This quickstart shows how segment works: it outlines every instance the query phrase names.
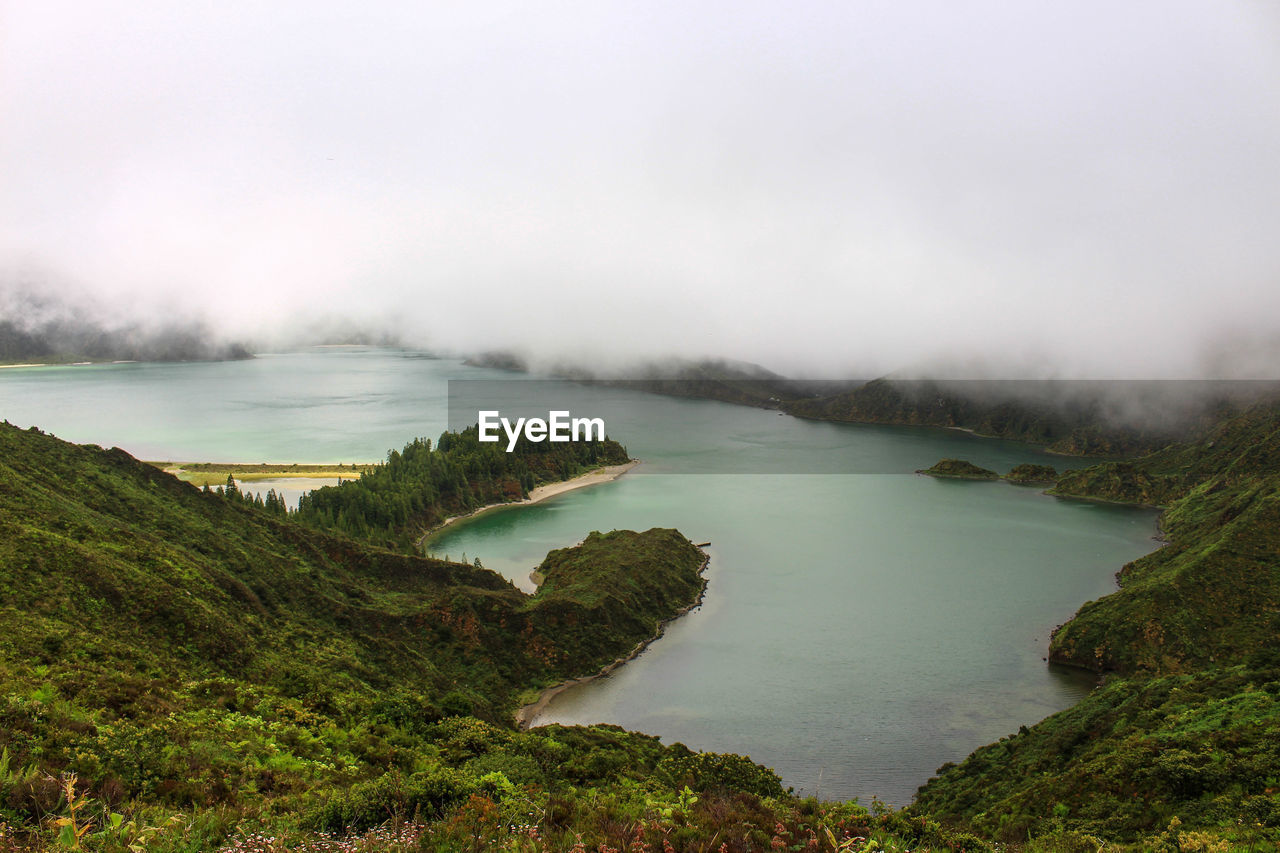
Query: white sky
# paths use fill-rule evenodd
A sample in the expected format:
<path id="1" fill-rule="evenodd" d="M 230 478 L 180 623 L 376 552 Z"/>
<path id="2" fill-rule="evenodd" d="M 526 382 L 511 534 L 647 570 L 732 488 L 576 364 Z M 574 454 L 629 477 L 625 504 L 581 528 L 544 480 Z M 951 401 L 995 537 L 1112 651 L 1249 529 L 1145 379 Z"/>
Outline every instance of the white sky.
<path id="1" fill-rule="evenodd" d="M 474 348 L 521 346 L 554 356 L 717 355 L 749 359 L 791 373 L 863 375 L 908 364 L 981 360 L 1006 374 L 1163 375 L 1200 370 L 1208 358 L 1271 359 L 1280 326 L 1280 8 L 1269 2 L 381 3 L 372 11 L 350 2 L 0 2 L 0 274 L 52 287 L 82 287 L 137 312 L 198 311 L 230 336 L 256 334 L 304 316 L 334 313 L 392 323 L 428 345 Z"/>

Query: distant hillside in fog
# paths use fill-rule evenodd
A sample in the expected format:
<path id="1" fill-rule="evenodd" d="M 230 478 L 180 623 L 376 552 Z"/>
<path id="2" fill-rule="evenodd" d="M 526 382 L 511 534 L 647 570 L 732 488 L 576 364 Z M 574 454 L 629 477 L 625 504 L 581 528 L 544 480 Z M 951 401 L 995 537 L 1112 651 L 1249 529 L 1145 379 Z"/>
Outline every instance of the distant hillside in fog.
<path id="1" fill-rule="evenodd" d="M 106 320 L 100 306 L 88 305 L 29 289 L 0 289 L 0 363 L 69 363 L 85 361 L 196 361 L 245 359 L 253 356 L 244 344 L 222 340 L 205 322 L 186 319 L 145 323 L 126 320 Z"/>

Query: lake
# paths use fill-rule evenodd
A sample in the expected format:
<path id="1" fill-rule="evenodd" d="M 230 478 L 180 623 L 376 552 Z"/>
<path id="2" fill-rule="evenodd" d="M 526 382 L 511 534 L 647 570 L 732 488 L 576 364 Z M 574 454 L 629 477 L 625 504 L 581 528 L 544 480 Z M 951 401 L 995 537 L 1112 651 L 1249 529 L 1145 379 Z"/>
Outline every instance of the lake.
<path id="1" fill-rule="evenodd" d="M 943 457 L 959 457 L 1002 472 L 1020 462 L 1083 466 L 1020 443 L 979 438 L 957 431 L 818 423 L 716 402 L 659 397 L 625 389 L 542 382 L 407 350 L 342 347 L 269 355 L 241 362 L 0 369 L 0 417 L 24 427 L 34 425 L 70 441 L 122 447 L 142 459 L 179 461 L 362 462 L 378 460 L 416 436 L 434 437 L 480 404 L 528 412 L 553 404 L 596 417 L 644 463 L 618 480 L 471 519 L 432 541 L 433 553 L 472 559 L 521 582 L 550 549 L 574 544 L 594 529 L 676 527 L 696 542 L 710 541 L 709 585 L 703 605 L 670 625 L 664 637 L 611 676 L 561 693 L 536 722 L 614 723 L 702 749 L 741 752 L 773 768 L 801 793 L 904 804 L 937 767 L 1072 704 L 1093 687 L 1091 676 L 1050 667 L 1043 661 L 1050 631 L 1085 601 L 1111 592 L 1118 568 L 1154 548 L 1154 511 L 1059 500 L 1004 483 L 941 481 L 914 474 Z"/>

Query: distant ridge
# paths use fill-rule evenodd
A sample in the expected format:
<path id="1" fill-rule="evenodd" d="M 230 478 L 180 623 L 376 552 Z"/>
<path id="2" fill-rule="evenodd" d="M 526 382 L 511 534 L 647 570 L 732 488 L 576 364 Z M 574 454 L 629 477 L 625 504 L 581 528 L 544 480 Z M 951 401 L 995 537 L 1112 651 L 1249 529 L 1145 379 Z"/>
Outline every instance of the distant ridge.
<path id="1" fill-rule="evenodd" d="M 101 318 L 106 312 L 95 306 L 83 304 L 28 288 L 0 289 L 0 363 L 58 363 L 132 361 L 214 361 L 248 359 L 254 356 L 244 344 L 221 340 L 215 331 L 201 320 L 168 320 L 152 325 L 133 320 L 109 322 Z"/>

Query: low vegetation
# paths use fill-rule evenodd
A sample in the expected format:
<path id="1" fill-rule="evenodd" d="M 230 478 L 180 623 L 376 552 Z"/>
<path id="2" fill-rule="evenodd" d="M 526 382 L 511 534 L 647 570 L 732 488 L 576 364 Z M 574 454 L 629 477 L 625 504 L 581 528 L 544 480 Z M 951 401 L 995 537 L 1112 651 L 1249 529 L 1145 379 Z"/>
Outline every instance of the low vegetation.
<path id="1" fill-rule="evenodd" d="M 944 458 L 927 469 L 922 469 L 916 472 L 938 478 L 951 479 L 984 480 L 995 480 L 1001 478 L 998 473 L 978 466 L 968 461 L 951 458 Z"/>
<path id="2" fill-rule="evenodd" d="M 1014 465 L 1003 478 L 1008 482 L 1019 485 L 1050 485 L 1056 483 L 1059 478 L 1057 470 L 1052 466 L 1028 463 Z"/>
<path id="3" fill-rule="evenodd" d="M 1078 705 L 975 753 L 957 766 L 947 766 L 922 789 L 912 811 L 991 838 L 1020 842 L 1043 834 L 1064 833 L 1133 843 L 1145 849 L 1163 832 L 1170 849 L 1272 849 L 1280 839 L 1280 662 L 1275 650 L 1280 616 L 1280 406 L 1260 405 L 1221 422 L 1194 441 L 1173 445 L 1129 463 L 1107 463 L 1063 476 L 1051 493 L 1065 496 L 1166 506 L 1160 522 L 1169 544 L 1121 569 L 1118 592 L 1087 604 L 1052 636 L 1050 660 L 1108 674 L 1106 684 Z M 1222 841 L 1220 848 L 1193 845 Z"/>

